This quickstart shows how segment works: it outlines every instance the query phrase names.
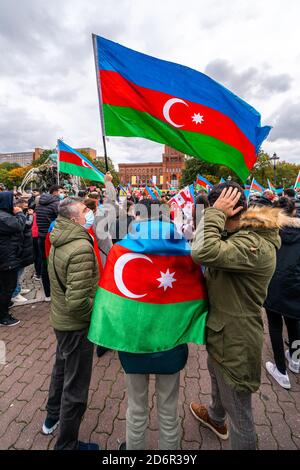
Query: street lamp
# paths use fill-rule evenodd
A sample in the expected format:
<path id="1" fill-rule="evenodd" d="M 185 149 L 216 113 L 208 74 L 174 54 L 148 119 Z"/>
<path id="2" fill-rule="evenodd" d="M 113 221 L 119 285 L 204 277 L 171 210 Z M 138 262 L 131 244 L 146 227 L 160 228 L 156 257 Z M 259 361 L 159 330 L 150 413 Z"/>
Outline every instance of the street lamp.
<path id="1" fill-rule="evenodd" d="M 271 158 L 270 156 L 270 160 L 273 161 L 274 178 L 274 186 L 276 187 L 277 184 L 276 179 L 277 179 L 276 176 L 276 166 L 277 162 L 279 159 L 279 158 L 275 152 Z"/>

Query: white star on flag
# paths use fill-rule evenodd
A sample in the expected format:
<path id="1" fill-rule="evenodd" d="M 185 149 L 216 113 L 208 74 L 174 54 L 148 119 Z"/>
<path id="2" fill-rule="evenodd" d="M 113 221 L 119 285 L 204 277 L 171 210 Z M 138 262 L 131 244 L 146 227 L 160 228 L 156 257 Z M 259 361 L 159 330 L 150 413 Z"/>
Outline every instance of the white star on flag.
<path id="1" fill-rule="evenodd" d="M 170 274 L 169 269 L 167 269 L 166 273 L 160 272 L 161 276 L 162 277 L 156 279 L 160 282 L 160 285 L 157 287 L 159 288 L 163 287 L 165 292 L 168 287 L 173 288 L 172 283 L 176 281 L 177 280 L 173 277 L 175 273 L 176 272 L 171 273 Z"/>
<path id="2" fill-rule="evenodd" d="M 192 121 L 196 123 L 196 124 L 200 123 L 201 124 L 204 120 L 204 116 L 200 115 L 200 113 L 194 113 L 194 115 L 192 117 Z"/>

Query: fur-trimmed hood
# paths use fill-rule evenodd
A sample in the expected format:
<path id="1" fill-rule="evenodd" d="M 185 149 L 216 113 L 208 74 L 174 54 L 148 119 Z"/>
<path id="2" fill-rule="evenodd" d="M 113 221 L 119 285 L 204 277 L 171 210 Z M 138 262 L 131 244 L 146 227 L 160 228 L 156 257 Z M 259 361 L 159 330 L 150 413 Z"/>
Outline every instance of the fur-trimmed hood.
<path id="1" fill-rule="evenodd" d="M 255 206 L 249 208 L 246 212 L 242 214 L 239 227 L 241 229 L 252 229 L 256 230 L 277 229 L 283 229 L 287 227 L 300 228 L 300 219 L 295 217 L 290 217 L 285 214 L 281 209 L 277 209 L 265 206 L 261 207 L 259 206 Z"/>

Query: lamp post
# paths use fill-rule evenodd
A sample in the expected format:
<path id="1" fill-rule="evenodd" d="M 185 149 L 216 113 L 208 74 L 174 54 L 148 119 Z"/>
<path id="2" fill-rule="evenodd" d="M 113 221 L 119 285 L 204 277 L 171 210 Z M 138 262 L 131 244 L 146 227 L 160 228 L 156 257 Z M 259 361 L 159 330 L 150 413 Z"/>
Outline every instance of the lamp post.
<path id="1" fill-rule="evenodd" d="M 271 158 L 270 156 L 270 160 L 273 161 L 274 178 L 274 185 L 276 188 L 277 183 L 276 170 L 276 166 L 277 162 L 279 159 L 279 158 L 275 152 Z"/>

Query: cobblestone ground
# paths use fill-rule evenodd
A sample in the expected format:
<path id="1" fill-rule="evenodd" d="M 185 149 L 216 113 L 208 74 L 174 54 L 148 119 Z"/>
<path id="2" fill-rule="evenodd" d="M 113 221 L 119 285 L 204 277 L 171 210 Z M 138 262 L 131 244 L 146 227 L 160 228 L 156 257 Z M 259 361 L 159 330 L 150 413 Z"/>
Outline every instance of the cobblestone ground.
<path id="1" fill-rule="evenodd" d="M 13 308 L 12 312 L 22 323 L 14 328 L 0 328 L 0 340 L 4 341 L 6 348 L 6 364 L 0 365 L 0 449 L 53 449 L 56 436 L 44 436 L 41 432 L 41 427 L 45 414 L 45 407 L 55 351 L 55 338 L 48 321 L 49 303 L 40 302 L 43 297 L 38 283 L 34 284 L 30 280 L 32 272 L 28 269 L 23 284 L 32 288 L 31 294 L 27 296 L 33 302 L 27 305 Z M 118 440 L 124 440 L 125 433 L 126 397 L 123 374 L 116 353 L 111 351 L 100 358 L 94 357 L 94 368 L 90 387 L 88 407 L 80 431 L 80 440 L 99 442 L 102 447 L 111 450 L 116 449 Z M 268 378 L 263 364 L 272 357 L 268 338 L 265 334 L 261 388 L 253 397 L 254 416 L 259 449 L 300 449 L 300 375 L 289 374 L 292 386 L 291 391 L 286 391 Z M 200 426 L 189 411 L 190 400 L 199 400 L 208 405 L 210 398 L 210 382 L 207 370 L 205 348 L 190 345 L 188 364 L 182 373 L 180 390 L 181 444 L 182 449 L 190 450 L 207 449 L 228 449 L 228 442 L 221 442 L 211 431 Z M 156 400 L 154 390 L 154 381 L 151 377 L 149 398 L 150 412 L 149 429 L 147 435 L 147 449 L 157 449 L 158 429 L 156 414 Z"/>

